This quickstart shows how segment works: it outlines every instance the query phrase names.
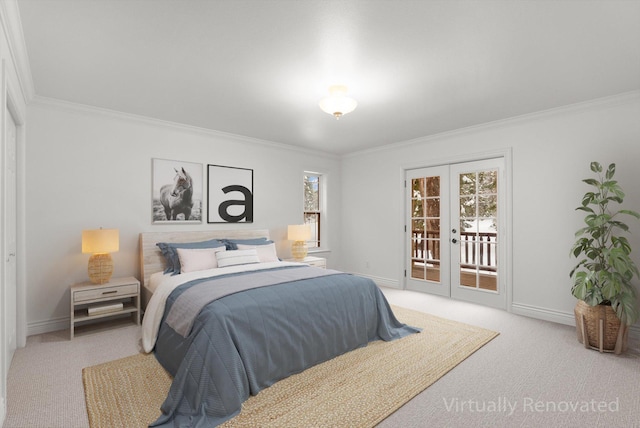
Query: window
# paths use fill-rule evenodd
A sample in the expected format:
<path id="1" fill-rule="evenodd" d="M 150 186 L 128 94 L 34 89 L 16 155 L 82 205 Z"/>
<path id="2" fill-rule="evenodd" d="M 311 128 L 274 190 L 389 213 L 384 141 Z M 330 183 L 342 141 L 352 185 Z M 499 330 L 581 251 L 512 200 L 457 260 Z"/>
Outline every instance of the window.
<path id="1" fill-rule="evenodd" d="M 311 240 L 307 241 L 308 248 L 319 248 L 321 244 L 321 213 L 322 209 L 321 202 L 321 196 L 320 192 L 322 187 L 321 183 L 322 175 L 314 173 L 305 173 L 304 178 L 304 210 L 303 215 L 305 224 L 310 224 L 311 228 Z"/>

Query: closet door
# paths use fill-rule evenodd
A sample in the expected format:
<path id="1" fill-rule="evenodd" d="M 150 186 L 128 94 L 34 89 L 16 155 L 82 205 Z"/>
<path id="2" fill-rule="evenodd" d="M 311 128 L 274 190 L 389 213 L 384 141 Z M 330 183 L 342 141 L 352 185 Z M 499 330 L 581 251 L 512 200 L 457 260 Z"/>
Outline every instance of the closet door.
<path id="1" fill-rule="evenodd" d="M 5 122 L 5 131 L 3 147 L 3 187 L 2 192 L 3 228 L 3 247 L 4 265 L 2 283 L 4 299 L 3 312 L 5 359 L 5 373 L 7 373 L 17 345 L 16 333 L 17 319 L 17 270 L 16 266 L 17 236 L 17 214 L 16 133 L 16 122 L 5 104 L 4 118 Z"/>
<path id="2" fill-rule="evenodd" d="M 16 121 L 9 108 L 5 64 L 3 59 L 2 64 L 2 78 L 0 102 L 3 107 L 0 111 L 0 235 L 0 315 L 1 319 L 0 342 L 0 370 L 1 374 L 0 385 L 0 400 L 3 413 L 6 409 L 7 376 L 12 359 L 17 346 L 17 264 L 16 260 L 17 246 L 17 132 Z"/>

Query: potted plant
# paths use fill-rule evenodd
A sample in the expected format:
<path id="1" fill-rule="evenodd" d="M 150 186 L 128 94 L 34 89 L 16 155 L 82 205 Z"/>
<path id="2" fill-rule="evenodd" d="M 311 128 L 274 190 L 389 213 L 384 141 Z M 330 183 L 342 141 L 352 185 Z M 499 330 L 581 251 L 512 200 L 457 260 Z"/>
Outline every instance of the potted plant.
<path id="1" fill-rule="evenodd" d="M 633 278 L 640 276 L 638 269 L 630 256 L 632 249 L 626 237 L 620 236 L 620 232 L 628 232 L 629 227 L 619 219 L 623 215 L 640 218 L 640 214 L 631 210 L 622 209 L 614 210 L 611 204 L 622 204 L 625 196 L 618 182 L 613 179 L 615 172 L 615 164 L 610 164 L 603 177 L 603 167 L 597 162 L 591 162 L 590 167 L 597 177 L 582 180 L 591 186 L 593 190 L 584 194 L 581 206 L 576 209 L 587 213 L 584 219 L 585 225 L 575 233 L 576 241 L 570 253 L 579 260 L 569 275 L 573 279 L 572 294 L 579 300 L 576 305 L 575 312 L 578 340 L 586 346 L 618 354 L 626 350 L 627 345 L 628 327 L 638 319 L 640 312 L 637 302 L 635 287 L 632 283 Z"/>

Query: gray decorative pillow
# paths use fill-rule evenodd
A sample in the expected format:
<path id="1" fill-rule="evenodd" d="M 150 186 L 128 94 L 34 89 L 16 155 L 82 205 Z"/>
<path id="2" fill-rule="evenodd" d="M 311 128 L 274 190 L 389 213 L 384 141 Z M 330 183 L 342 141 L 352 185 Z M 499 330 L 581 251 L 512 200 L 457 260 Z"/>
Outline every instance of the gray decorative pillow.
<path id="1" fill-rule="evenodd" d="M 212 239 L 213 240 L 184 243 L 158 243 L 156 244 L 160 249 L 167 262 L 167 267 L 164 272 L 165 273 L 179 274 L 181 270 L 180 261 L 176 249 L 181 248 L 193 249 L 200 248 L 215 248 L 225 246 L 225 243 L 220 240 Z"/>
<path id="2" fill-rule="evenodd" d="M 225 244 L 227 246 L 227 250 L 237 250 L 237 244 L 252 245 L 266 245 L 274 242 L 275 241 L 269 240 L 265 237 L 260 238 L 238 239 L 224 239 L 222 240 Z"/>

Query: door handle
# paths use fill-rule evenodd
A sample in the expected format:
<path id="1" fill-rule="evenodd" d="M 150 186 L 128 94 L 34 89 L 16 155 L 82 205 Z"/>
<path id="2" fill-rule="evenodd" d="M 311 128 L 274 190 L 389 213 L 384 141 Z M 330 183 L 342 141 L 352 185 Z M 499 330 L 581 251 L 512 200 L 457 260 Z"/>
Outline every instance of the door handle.
<path id="1" fill-rule="evenodd" d="M 454 238 L 450 241 L 455 244 L 458 242 L 457 239 Z"/>

